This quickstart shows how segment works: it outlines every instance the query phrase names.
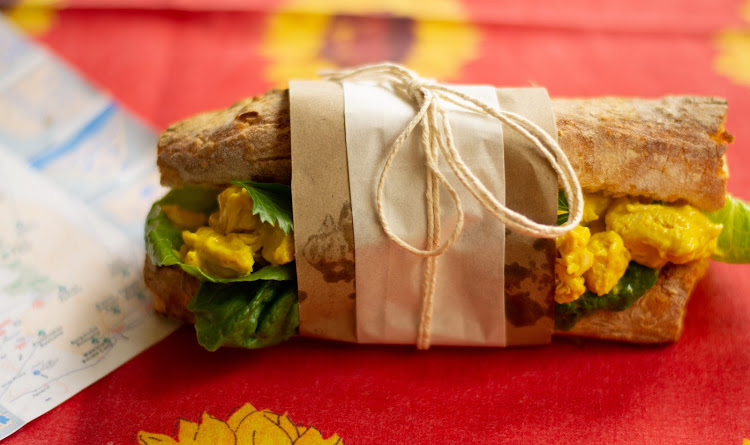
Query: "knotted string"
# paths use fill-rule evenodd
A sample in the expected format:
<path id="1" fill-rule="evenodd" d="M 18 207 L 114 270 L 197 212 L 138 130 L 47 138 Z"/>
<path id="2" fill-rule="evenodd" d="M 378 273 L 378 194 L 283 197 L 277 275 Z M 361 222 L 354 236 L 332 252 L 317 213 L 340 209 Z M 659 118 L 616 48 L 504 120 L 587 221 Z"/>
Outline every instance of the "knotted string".
<path id="1" fill-rule="evenodd" d="M 455 89 L 420 77 L 415 72 L 391 62 L 360 67 L 352 70 L 321 73 L 330 80 L 340 82 L 351 80 L 370 81 L 389 85 L 405 94 L 417 104 L 418 111 L 392 144 L 378 182 L 376 204 L 379 221 L 385 233 L 393 242 L 415 255 L 426 258 L 417 345 L 420 350 L 429 348 L 437 265 L 437 258 L 448 250 L 461 234 L 464 224 L 464 211 L 458 193 L 439 169 L 440 154 L 461 183 L 487 211 L 513 231 L 535 238 L 556 238 L 570 231 L 580 223 L 583 213 L 583 196 L 577 177 L 564 153 L 555 140 L 541 128 L 521 115 L 503 110 L 496 110 L 482 102 Z M 559 181 L 568 199 L 570 219 L 561 226 L 540 224 L 503 205 L 472 172 L 462 159 L 455 145 L 452 131 L 443 101 L 452 103 L 467 110 L 493 117 L 522 135 L 545 157 L 559 177 Z M 384 209 L 384 190 L 389 170 L 403 144 L 417 126 L 421 126 L 421 145 L 424 152 L 426 172 L 427 246 L 423 250 L 408 243 L 392 231 Z M 440 244 L 440 186 L 449 193 L 457 213 L 457 221 L 450 236 Z"/>

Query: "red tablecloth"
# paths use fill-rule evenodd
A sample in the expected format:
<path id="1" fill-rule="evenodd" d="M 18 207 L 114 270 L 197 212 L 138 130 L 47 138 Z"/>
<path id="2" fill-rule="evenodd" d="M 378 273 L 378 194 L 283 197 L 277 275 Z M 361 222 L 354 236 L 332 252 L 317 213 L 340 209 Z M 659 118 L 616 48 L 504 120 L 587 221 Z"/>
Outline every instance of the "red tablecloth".
<path id="1" fill-rule="evenodd" d="M 246 402 L 288 416 L 298 424 L 316 426 L 326 437 L 336 432 L 348 443 L 621 443 L 741 444 L 750 434 L 750 267 L 714 263 L 692 298 L 682 339 L 672 346 L 650 347 L 556 338 L 550 346 L 508 350 L 441 348 L 419 353 L 414 347 L 363 346 L 298 339 L 260 351 L 224 350 L 209 354 L 197 346 L 192 329 L 184 328 L 7 439 L 7 445 L 45 443 L 136 443 L 139 430 L 172 435 L 179 417 L 197 422 L 205 411 L 221 419 Z M 197 111 L 224 106 L 243 96 L 258 94 L 291 76 L 310 75 L 320 68 L 387 59 L 408 63 L 424 75 L 452 81 L 515 85 L 539 84 L 548 88 L 552 96 L 701 94 L 727 97 L 730 107 L 727 128 L 737 137 L 727 154 L 731 171 L 729 191 L 750 201 L 750 0 L 600 1 L 596 0 L 468 1 L 449 0 L 425 2 L 330 0 L 269 2 L 229 0 L 115 1 L 68 1 L 57 8 L 13 6 L 5 11 L 51 49 L 157 129 Z"/>

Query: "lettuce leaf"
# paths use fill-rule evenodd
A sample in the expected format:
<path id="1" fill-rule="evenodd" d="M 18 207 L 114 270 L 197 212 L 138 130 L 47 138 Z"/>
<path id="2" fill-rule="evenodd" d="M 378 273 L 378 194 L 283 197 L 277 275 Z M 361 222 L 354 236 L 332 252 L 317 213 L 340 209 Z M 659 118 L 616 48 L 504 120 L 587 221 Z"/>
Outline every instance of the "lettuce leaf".
<path id="1" fill-rule="evenodd" d="M 187 187 L 179 189 L 173 189 L 163 198 L 154 204 L 147 217 L 145 229 L 145 237 L 146 251 L 155 266 L 178 266 L 184 271 L 202 280 L 216 283 L 239 282 L 246 282 L 260 280 L 272 280 L 283 281 L 296 280 L 296 272 L 294 263 L 277 266 L 267 266 L 246 275 L 235 278 L 223 278 L 210 275 L 199 268 L 182 262 L 179 255 L 179 249 L 183 246 L 182 229 L 175 225 L 162 210 L 162 205 L 171 204 L 176 204 L 187 210 L 209 214 L 217 208 L 217 197 L 220 190 L 200 187 Z M 275 218 L 285 218 L 286 216 L 273 213 L 273 207 L 269 205 L 263 205 L 263 212 Z M 267 201 L 272 195 L 259 192 Z M 291 195 L 289 191 L 289 202 L 291 202 Z M 254 188 L 253 184 L 246 187 Z"/>
<path id="2" fill-rule="evenodd" d="M 568 220 L 569 216 L 569 205 L 564 191 L 559 189 L 558 194 L 558 206 L 557 225 L 561 225 L 565 224 Z"/>
<path id="3" fill-rule="evenodd" d="M 571 330 L 580 319 L 592 313 L 600 310 L 615 311 L 622 311 L 629 308 L 651 288 L 656 284 L 661 269 L 653 269 L 631 261 L 624 275 L 609 293 L 599 296 L 588 290 L 579 298 L 573 302 L 561 304 L 555 303 L 555 329 L 566 331 Z"/>
<path id="4" fill-rule="evenodd" d="M 188 307 L 196 316 L 196 330 L 199 343 L 212 352 L 222 346 L 258 348 L 278 343 L 295 334 L 299 321 L 295 266 L 293 262 L 285 265 L 263 267 L 247 275 L 229 279 L 212 276 L 199 268 L 182 262 L 178 253 L 183 244 L 182 229 L 173 223 L 161 207 L 168 204 L 176 204 L 184 209 L 209 215 L 218 208 L 217 197 L 221 190 L 204 187 L 186 187 L 171 190 L 165 197 L 155 203 L 147 217 L 145 232 L 146 249 L 153 263 L 158 266 L 176 266 L 203 281 L 200 288 Z M 244 182 L 234 182 L 249 191 L 254 201 L 254 214 L 258 214 L 263 221 L 278 225 L 287 233 L 293 229 L 291 218 L 291 194 L 289 186 Z"/>
<path id="5" fill-rule="evenodd" d="M 221 191 L 220 189 L 198 186 L 185 186 L 181 188 L 171 189 L 158 203 L 162 205 L 175 204 L 185 209 L 193 212 L 202 213 L 207 215 L 214 212 L 218 207 L 217 196 Z"/>
<path id="6" fill-rule="evenodd" d="M 723 225 L 723 229 L 719 237 L 716 251 L 712 257 L 715 260 L 727 263 L 750 263 L 750 205 L 728 194 L 726 197 L 726 202 L 724 207 L 718 211 L 707 213 L 708 218 L 715 223 L 719 223 Z"/>
<path id="7" fill-rule="evenodd" d="M 258 183 L 246 181 L 231 181 L 232 184 L 244 188 L 248 191 L 253 201 L 253 215 L 259 215 L 261 221 L 274 225 L 278 225 L 287 234 L 293 230 L 292 205 L 291 191 L 290 186 L 281 184 L 269 183 Z"/>
<path id="8" fill-rule="evenodd" d="M 187 307 L 197 316 L 195 326 L 199 343 L 211 352 L 222 346 L 233 346 L 253 349 L 276 344 L 287 339 L 296 333 L 296 329 L 299 323 L 297 291 L 295 282 L 283 281 L 258 281 L 226 284 L 203 283 L 198 293 Z"/>

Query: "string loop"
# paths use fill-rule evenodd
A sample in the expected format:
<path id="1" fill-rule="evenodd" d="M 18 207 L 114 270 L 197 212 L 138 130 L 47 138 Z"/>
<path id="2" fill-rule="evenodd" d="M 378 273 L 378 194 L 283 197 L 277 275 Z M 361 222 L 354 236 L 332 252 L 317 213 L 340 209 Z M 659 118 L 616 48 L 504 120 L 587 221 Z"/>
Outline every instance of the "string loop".
<path id="1" fill-rule="evenodd" d="M 580 183 L 568 159 L 555 140 L 541 128 L 521 115 L 507 111 L 494 109 L 486 104 L 453 88 L 421 77 L 405 67 L 390 63 L 363 66 L 355 69 L 322 73 L 329 80 L 338 82 L 351 81 L 372 81 L 390 86 L 406 95 L 416 103 L 419 110 L 391 145 L 378 183 L 376 203 L 378 217 L 386 236 L 398 245 L 415 255 L 426 258 L 417 346 L 421 349 L 429 348 L 433 301 L 436 278 L 436 258 L 446 252 L 461 234 L 464 224 L 464 210 L 457 192 L 439 169 L 440 155 L 466 190 L 492 215 L 513 231 L 535 238 L 556 238 L 565 234 L 580 224 L 583 213 L 583 197 Z M 558 176 L 561 185 L 568 199 L 570 218 L 561 226 L 540 224 L 507 207 L 497 199 L 466 165 L 456 147 L 444 102 L 452 103 L 467 110 L 493 117 L 524 137 L 544 156 Z M 408 243 L 392 231 L 384 207 L 384 191 L 390 169 L 400 149 L 417 126 L 421 127 L 421 145 L 424 152 L 426 173 L 427 246 L 423 249 Z M 457 213 L 456 223 L 449 237 L 440 244 L 440 187 L 449 194 Z"/>

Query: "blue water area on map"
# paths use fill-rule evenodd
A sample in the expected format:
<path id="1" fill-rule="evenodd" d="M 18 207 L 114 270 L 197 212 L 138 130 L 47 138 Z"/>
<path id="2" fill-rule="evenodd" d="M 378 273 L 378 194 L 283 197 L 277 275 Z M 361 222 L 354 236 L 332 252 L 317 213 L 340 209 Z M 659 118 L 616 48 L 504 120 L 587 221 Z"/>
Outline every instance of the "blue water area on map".
<path id="1" fill-rule="evenodd" d="M 31 158 L 29 162 L 32 167 L 39 169 L 43 169 L 56 159 L 68 153 L 74 149 L 88 138 L 101 129 L 112 116 L 116 110 L 115 104 L 110 103 L 96 116 L 75 133 L 70 139 L 48 151 Z"/>
<path id="2" fill-rule="evenodd" d="M 21 157 L 34 168 L 42 172 L 67 191 L 88 203 L 134 179 L 149 169 L 154 170 L 157 137 L 154 131 L 136 119 L 107 96 L 89 83 L 70 66 L 45 50 L 29 44 L 25 38 L 0 21 L 0 117 L 0 149 L 6 149 Z"/>
<path id="3" fill-rule="evenodd" d="M 7 72 L 0 79 L 0 113 L 4 118 L 0 125 L 0 144 L 23 158 L 28 159 L 41 155 L 69 141 L 84 127 L 107 107 L 110 101 L 104 94 L 96 90 L 67 66 L 37 49 L 27 54 L 25 60 L 17 61 L 15 71 Z M 0 51 L 0 66 L 5 66 L 9 64 Z"/>
<path id="4" fill-rule="evenodd" d="M 23 426 L 24 422 L 17 417 L 13 414 L 8 411 L 0 404 L 0 440 L 4 439 L 19 429 Z"/>

